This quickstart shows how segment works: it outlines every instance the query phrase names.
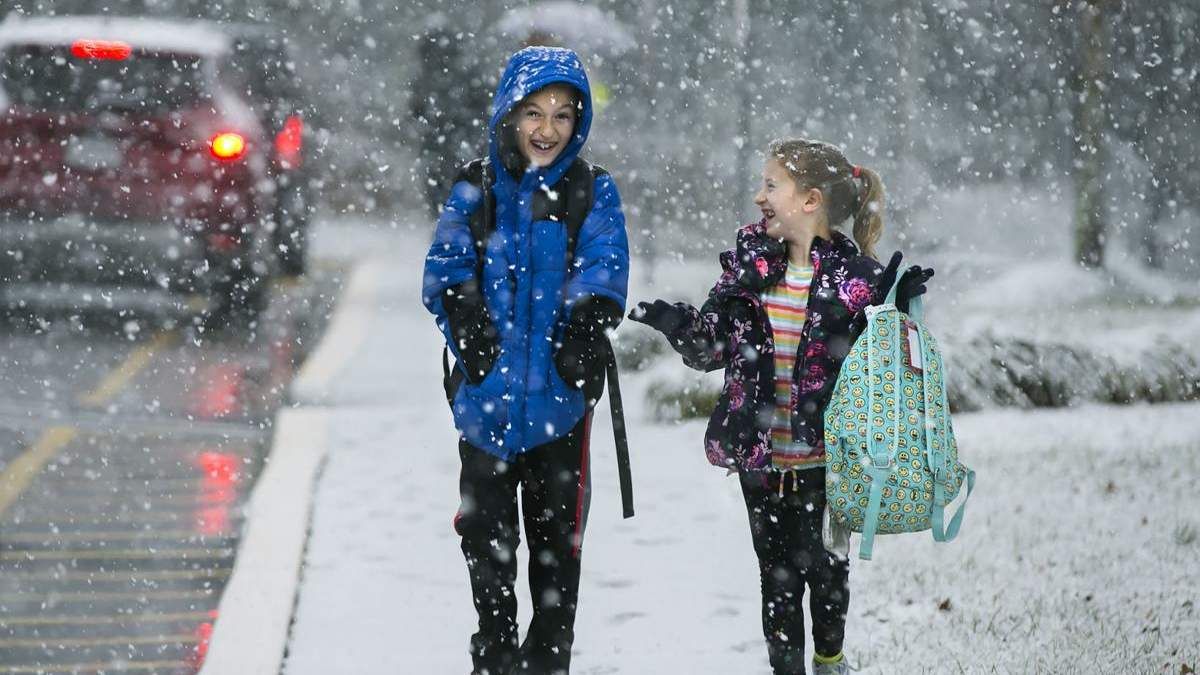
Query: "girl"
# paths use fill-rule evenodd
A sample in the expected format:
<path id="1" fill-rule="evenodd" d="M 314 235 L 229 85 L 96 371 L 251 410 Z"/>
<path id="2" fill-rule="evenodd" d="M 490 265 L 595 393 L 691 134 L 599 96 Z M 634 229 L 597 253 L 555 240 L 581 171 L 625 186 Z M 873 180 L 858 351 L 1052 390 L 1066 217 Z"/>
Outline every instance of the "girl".
<path id="1" fill-rule="evenodd" d="M 738 230 L 736 247 L 720 255 L 723 272 L 700 311 L 685 303 L 641 302 L 629 317 L 661 330 L 690 367 L 706 371 L 725 368 L 725 386 L 706 430 L 705 451 L 711 464 L 738 472 L 761 574 L 763 629 L 775 674 L 805 673 L 802 599 L 806 586 L 810 593 L 815 674 L 847 673 L 842 647 L 848 600 L 848 559 L 827 552 L 822 542 L 822 516 L 825 506 L 823 416 L 841 364 L 866 323 L 864 308 L 882 301 L 896 277 L 901 257 L 898 251 L 885 269 L 874 260 L 874 246 L 882 234 L 883 187 L 875 171 L 851 165 L 837 147 L 819 142 L 791 138 L 770 144 L 761 188 L 755 198 L 764 218 Z M 906 312 L 909 299 L 921 294 L 933 271 L 913 266 L 902 275 L 897 305 Z M 855 243 L 838 229 L 852 218 Z"/>
<path id="2" fill-rule="evenodd" d="M 453 185 L 425 263 L 423 298 L 457 359 L 454 375 L 448 375 L 447 389 L 460 439 L 460 507 L 453 522 L 467 563 L 478 623 L 470 648 L 476 675 L 565 674 L 569 671 L 580 574 L 580 556 L 589 499 L 588 445 L 590 410 L 603 385 L 604 331 L 618 324 L 624 312 L 628 274 L 628 247 L 620 198 L 611 176 L 578 158 L 590 129 L 592 109 L 588 80 L 576 53 L 561 48 L 529 47 L 512 56 L 493 99 L 488 160 L 473 162 Z M 530 556 L 528 576 L 534 609 L 526 639 L 519 646 L 515 588 L 519 489 Z M 586 182 L 592 201 L 583 205 L 570 197 Z"/>

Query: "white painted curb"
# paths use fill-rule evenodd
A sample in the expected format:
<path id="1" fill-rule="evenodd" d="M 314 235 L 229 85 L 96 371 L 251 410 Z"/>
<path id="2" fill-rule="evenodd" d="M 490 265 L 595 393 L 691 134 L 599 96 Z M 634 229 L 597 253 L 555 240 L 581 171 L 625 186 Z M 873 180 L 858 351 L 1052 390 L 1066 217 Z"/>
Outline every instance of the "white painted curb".
<path id="1" fill-rule="evenodd" d="M 314 483 L 327 451 L 329 412 L 322 409 L 284 409 L 277 418 L 273 448 L 250 501 L 244 530 L 232 575 L 223 592 L 214 629 L 201 675 L 278 675 L 282 664 L 299 583 L 314 493 Z"/>
<path id="2" fill-rule="evenodd" d="M 386 261 L 376 259 L 367 261 L 356 266 L 341 296 L 325 334 L 315 351 L 306 361 L 290 386 L 291 400 L 300 405 L 323 405 L 329 403 L 331 398 L 330 386 L 367 336 L 376 310 L 378 282 Z"/>
<path id="3" fill-rule="evenodd" d="M 274 439 L 264 470 L 249 501 L 246 520 L 231 578 L 223 591 L 212 636 L 200 675 L 280 675 L 300 582 L 319 469 L 328 453 L 329 409 L 315 405 L 330 399 L 329 387 L 365 339 L 376 311 L 378 279 L 386 261 L 376 260 L 356 265 L 323 338 L 290 387 L 293 400 L 306 407 L 283 409 L 276 418 Z"/>

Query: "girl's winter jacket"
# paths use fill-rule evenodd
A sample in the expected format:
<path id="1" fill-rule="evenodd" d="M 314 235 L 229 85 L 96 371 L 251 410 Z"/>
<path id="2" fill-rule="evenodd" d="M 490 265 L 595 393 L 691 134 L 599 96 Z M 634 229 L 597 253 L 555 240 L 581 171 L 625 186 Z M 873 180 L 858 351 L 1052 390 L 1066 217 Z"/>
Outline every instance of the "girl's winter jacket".
<path id="1" fill-rule="evenodd" d="M 585 393 L 563 381 L 553 359 L 573 310 L 593 300 L 613 303 L 619 318 L 626 301 L 629 259 L 624 217 L 616 185 L 607 173 L 595 176 L 594 203 L 582 224 L 569 270 L 565 225 L 539 214 L 535 206 L 553 191 L 586 142 L 592 118 L 590 89 L 584 69 L 574 52 L 560 48 L 529 47 L 512 56 L 496 91 L 489 127 L 489 158 L 497 176 L 491 190 L 495 197 L 494 228 L 487 241 L 479 279 L 479 305 L 486 308 L 485 322 L 495 329 L 498 356 L 489 372 L 477 383 L 470 374 L 454 395 L 452 407 L 456 427 L 470 444 L 505 460 L 568 434 L 583 417 L 586 408 Z M 482 191 L 465 180 L 455 183 L 440 218 L 424 267 L 423 299 L 462 367 L 462 357 L 451 331 L 446 296 L 477 276 L 477 254 L 468 223 L 472 213 L 484 203 Z M 547 167 L 513 170 L 501 137 L 503 120 L 527 95 L 554 83 L 570 84 L 579 94 L 582 106 L 571 138 L 555 162 Z"/>
<path id="2" fill-rule="evenodd" d="M 780 282 L 788 268 L 785 244 L 765 235 L 765 221 L 744 226 L 738 231 L 736 247 L 719 255 L 723 271 L 701 309 L 679 303 L 690 319 L 666 337 L 688 366 L 705 372 L 725 368 L 724 387 L 706 430 L 705 449 L 709 461 L 716 466 L 752 471 L 771 467 L 770 427 L 775 411 L 775 348 L 770 324 L 761 293 Z M 842 363 L 866 323 L 864 308 L 882 301 L 887 292 L 876 287 L 883 268 L 876 260 L 860 254 L 852 240 L 835 230 L 831 242 L 818 237 L 812 242 L 811 257 L 814 270 L 791 390 L 792 437 L 815 448 L 823 448 L 823 416 Z"/>

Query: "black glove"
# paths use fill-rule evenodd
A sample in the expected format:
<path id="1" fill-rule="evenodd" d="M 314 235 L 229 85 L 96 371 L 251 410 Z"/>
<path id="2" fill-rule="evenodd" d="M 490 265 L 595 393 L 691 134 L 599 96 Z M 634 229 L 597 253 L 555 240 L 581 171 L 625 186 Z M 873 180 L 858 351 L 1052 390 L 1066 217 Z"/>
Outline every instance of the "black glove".
<path id="1" fill-rule="evenodd" d="M 905 313 L 909 313 L 909 301 L 913 298 L 924 294 L 927 290 L 925 284 L 935 274 L 932 269 L 914 265 L 905 270 L 900 279 L 900 283 L 897 289 L 895 304 L 899 310 Z M 896 251 L 881 274 L 877 286 L 879 297 L 885 297 L 895 283 L 898 270 L 903 257 L 901 251 Z"/>
<path id="2" fill-rule="evenodd" d="M 895 251 L 888 264 L 881 273 L 876 287 L 877 296 L 881 303 L 895 283 L 899 266 L 904 255 L 899 251 Z"/>
<path id="3" fill-rule="evenodd" d="M 611 299 L 594 296 L 576 303 L 564 331 L 562 343 L 555 354 L 555 365 L 560 376 L 569 387 L 583 390 L 590 406 L 600 397 L 604 383 L 608 345 L 605 340 L 606 332 L 616 326 L 621 320 L 620 307 Z"/>
<path id="4" fill-rule="evenodd" d="M 899 310 L 907 314 L 910 308 L 910 300 L 926 293 L 926 282 L 934 276 L 934 270 L 930 268 L 925 268 L 915 265 L 908 268 L 900 278 L 896 298 L 896 305 Z"/>
<path id="5" fill-rule="evenodd" d="M 635 308 L 631 311 L 628 317 L 632 320 L 648 325 L 663 333 L 669 337 L 688 321 L 688 313 L 682 308 L 657 298 L 653 303 L 639 302 Z"/>
<path id="6" fill-rule="evenodd" d="M 446 290 L 442 295 L 443 305 L 447 312 L 450 333 L 453 338 L 469 382 L 478 385 L 490 371 L 499 355 L 496 330 L 492 323 L 476 281 L 471 280 Z"/>

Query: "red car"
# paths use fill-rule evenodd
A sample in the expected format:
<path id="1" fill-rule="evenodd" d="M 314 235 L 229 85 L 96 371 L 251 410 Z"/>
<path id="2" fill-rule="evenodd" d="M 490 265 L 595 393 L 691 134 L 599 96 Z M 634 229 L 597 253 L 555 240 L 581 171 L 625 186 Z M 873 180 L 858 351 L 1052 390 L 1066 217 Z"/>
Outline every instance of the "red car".
<path id="1" fill-rule="evenodd" d="M 275 141 L 229 71 L 234 39 L 213 24 L 110 17 L 58 17 L 0 23 L 0 302 L 10 308 L 77 311 L 111 308 L 141 312 L 213 310 L 235 306 L 256 308 L 279 265 L 273 234 L 277 199 L 272 166 L 277 165 Z"/>

